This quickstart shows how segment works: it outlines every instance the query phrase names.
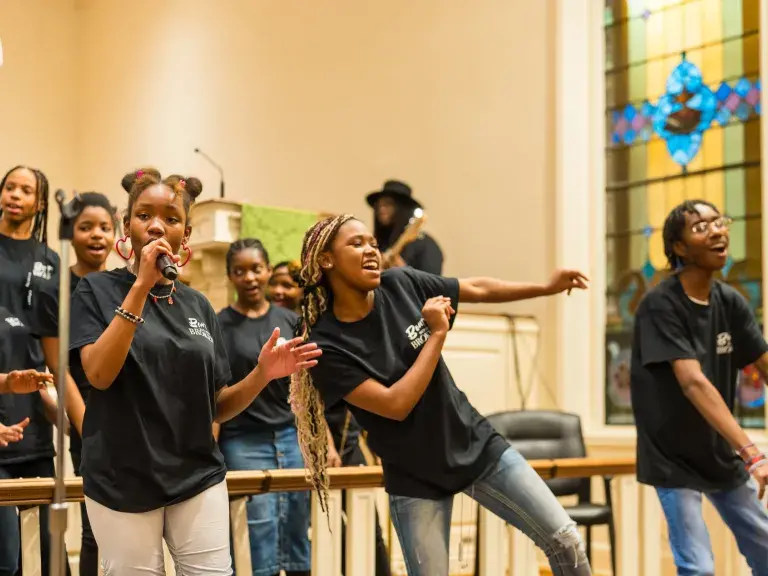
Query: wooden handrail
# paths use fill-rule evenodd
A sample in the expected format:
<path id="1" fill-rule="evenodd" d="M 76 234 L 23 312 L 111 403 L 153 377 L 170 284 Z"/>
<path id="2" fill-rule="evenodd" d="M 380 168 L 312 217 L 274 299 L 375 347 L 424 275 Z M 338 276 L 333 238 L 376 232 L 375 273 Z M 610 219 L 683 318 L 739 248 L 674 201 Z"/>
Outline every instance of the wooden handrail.
<path id="1" fill-rule="evenodd" d="M 575 459 L 533 460 L 529 462 L 543 479 L 555 478 L 624 475 L 635 474 L 635 460 L 631 458 L 573 458 Z M 279 491 L 303 491 L 311 489 L 311 484 L 306 480 L 305 471 L 300 469 L 289 470 L 229 472 L 226 477 L 230 496 L 240 496 Z M 55 480 L 48 478 L 28 479 L 0 480 L 0 506 L 35 506 L 51 503 Z M 330 487 L 334 489 L 374 488 L 383 486 L 382 467 L 350 467 L 329 469 Z M 82 501 L 82 478 L 72 477 L 65 480 L 67 501 L 72 502 Z"/>

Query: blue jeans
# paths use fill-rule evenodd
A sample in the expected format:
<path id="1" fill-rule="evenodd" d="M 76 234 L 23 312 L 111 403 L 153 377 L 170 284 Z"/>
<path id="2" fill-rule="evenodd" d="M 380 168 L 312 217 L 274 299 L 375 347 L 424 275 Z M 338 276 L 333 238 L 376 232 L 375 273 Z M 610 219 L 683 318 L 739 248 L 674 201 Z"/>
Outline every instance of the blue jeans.
<path id="1" fill-rule="evenodd" d="M 687 489 L 656 488 L 668 524 L 670 544 L 679 576 L 713 576 L 715 565 L 708 532 L 702 516 L 702 493 Z M 734 490 L 714 492 L 705 494 L 734 535 L 739 549 L 755 576 L 768 576 L 768 514 L 763 503 L 758 500 L 756 482 L 751 480 Z"/>
<path id="2" fill-rule="evenodd" d="M 311 567 L 310 546 L 308 534 L 310 519 L 310 501 L 308 492 L 277 492 L 251 496 L 246 504 L 253 571 L 253 576 L 273 576 L 283 570 L 290 572 L 310 571 Z M 304 468 L 304 461 L 299 449 L 296 426 L 290 425 L 276 431 L 265 432 L 245 431 L 229 433 L 222 429 L 220 447 L 229 470 L 266 470 Z"/>
<path id="3" fill-rule="evenodd" d="M 592 574 L 585 552 L 583 543 L 574 523 L 545 483 L 517 451 L 509 447 L 497 463 L 464 492 L 483 506 L 530 537 L 547 555 L 553 576 L 588 576 Z M 449 572 L 449 540 L 453 497 L 432 500 L 390 495 L 391 516 L 400 542 L 409 576 L 447 576 Z"/>

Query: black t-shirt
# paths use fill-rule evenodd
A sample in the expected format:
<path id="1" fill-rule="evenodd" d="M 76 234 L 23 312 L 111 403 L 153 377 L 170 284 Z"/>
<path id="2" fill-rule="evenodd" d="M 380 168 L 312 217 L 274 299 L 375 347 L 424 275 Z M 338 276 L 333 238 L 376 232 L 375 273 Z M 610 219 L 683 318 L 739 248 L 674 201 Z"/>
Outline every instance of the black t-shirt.
<path id="1" fill-rule="evenodd" d="M 637 478 L 642 483 L 669 488 L 687 488 L 705 492 L 732 489 L 748 480 L 742 462 L 722 436 L 715 431 L 685 396 L 673 372 L 672 362 L 681 359 L 698 359 L 705 375 L 718 390 L 731 410 L 734 406 L 738 371 L 758 359 L 768 348 L 758 325 L 744 298 L 733 288 L 721 282 L 713 282 L 708 305 L 697 304 L 687 297 L 677 276 L 671 276 L 645 295 L 636 313 L 631 368 L 631 398 L 637 430 Z"/>
<path id="2" fill-rule="evenodd" d="M 278 306 L 270 305 L 266 314 L 257 318 L 249 318 L 228 306 L 217 315 L 232 373 L 232 383 L 237 383 L 247 376 L 256 366 L 261 349 L 277 326 L 280 330 L 281 338 L 288 340 L 294 337 L 298 315 L 292 311 Z M 286 427 L 295 421 L 289 402 L 290 377 L 272 380 L 246 409 L 236 417 L 222 424 L 220 440 L 225 440 L 229 436 L 246 431 L 271 431 Z"/>
<path id="3" fill-rule="evenodd" d="M 177 283 L 172 305 L 164 298 L 156 302 L 149 296 L 142 312 L 145 323 L 137 327 L 125 363 L 110 387 L 105 390 L 91 389 L 84 421 L 81 471 L 85 495 L 111 509 L 124 512 L 144 512 L 184 501 L 223 480 L 226 472 L 223 458 L 212 435 L 216 393 L 232 378 L 215 312 L 202 294 L 183 284 Z M 71 350 L 77 350 L 96 341 L 112 321 L 135 280 L 135 276 L 123 269 L 87 275 L 80 282 L 72 300 L 72 309 Z M 171 286 L 154 286 L 152 293 L 159 296 L 167 295 Z"/>
<path id="4" fill-rule="evenodd" d="M 34 308 L 35 331 L 41 338 L 52 337 L 58 338 L 59 290 L 58 285 L 46 287 L 39 292 L 37 298 L 38 304 Z M 83 399 L 87 403 L 89 393 L 91 386 L 79 361 L 79 352 L 75 350 L 70 350 L 70 373 L 78 388 Z M 74 427 L 70 427 L 70 451 L 77 454 L 81 453 L 82 441 Z M 70 293 L 74 294 L 81 278 L 70 270 Z M 72 316 L 70 324 L 77 320 Z"/>
<path id="5" fill-rule="evenodd" d="M 46 370 L 41 344 L 35 334 L 35 313 L 40 292 L 58 286 L 59 257 L 53 250 L 33 239 L 19 240 L 0 234 L 0 305 L 30 329 L 25 359 L 16 368 Z M 29 416 L 30 422 L 25 431 L 23 440 L 0 449 L 0 464 L 19 463 L 53 456 L 52 425 L 47 420 L 40 394 L 0 395 L 0 420 L 6 424 L 15 424 Z"/>
<path id="6" fill-rule="evenodd" d="M 370 447 L 383 461 L 386 490 L 391 494 L 418 498 L 439 499 L 462 491 L 493 465 L 508 447 L 507 443 L 474 408 L 463 393 L 457 388 L 442 357 L 426 390 L 407 418 L 401 422 L 386 418 L 350 405 L 351 411 L 361 426 L 367 430 Z M 324 352 L 311 372 L 315 384 L 322 394 L 326 406 L 332 406 L 371 377 L 387 387 L 401 379 L 414 363 L 430 333 L 420 311 L 428 298 L 443 295 L 451 298 L 454 309 L 458 309 L 459 285 L 457 279 L 448 279 L 405 267 L 388 270 L 382 274 L 380 287 L 376 289 L 373 309 L 363 320 L 350 323 L 337 321 L 331 309 L 324 313 L 313 328 L 311 338 Z"/>
<path id="7" fill-rule="evenodd" d="M 407 245 L 403 250 L 401 256 L 408 266 L 432 274 L 438 275 L 442 274 L 443 262 L 443 254 L 437 242 L 429 235 L 423 234 L 420 238 Z"/>
<path id="8" fill-rule="evenodd" d="M 335 447 L 341 455 L 348 453 L 354 449 L 358 443 L 361 430 L 360 426 L 350 411 L 347 403 L 342 399 L 331 406 L 327 406 L 325 412 L 325 418 L 335 443 Z M 346 428 L 346 436 L 343 430 Z M 341 445 L 343 440 L 344 446 Z"/>

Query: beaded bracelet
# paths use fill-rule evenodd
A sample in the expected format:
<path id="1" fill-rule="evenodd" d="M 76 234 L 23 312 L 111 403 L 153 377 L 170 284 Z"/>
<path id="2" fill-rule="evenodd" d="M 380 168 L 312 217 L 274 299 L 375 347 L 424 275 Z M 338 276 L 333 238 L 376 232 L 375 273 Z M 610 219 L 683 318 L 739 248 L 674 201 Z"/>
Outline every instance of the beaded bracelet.
<path id="1" fill-rule="evenodd" d="M 764 456 L 763 458 L 752 464 L 747 470 L 750 475 L 758 468 L 766 464 L 768 464 L 768 460 Z"/>
<path id="2" fill-rule="evenodd" d="M 745 452 L 750 448 L 756 447 L 754 443 L 750 443 L 745 445 L 738 449 L 737 454 L 738 452 L 739 456 L 743 457 L 744 452 Z"/>
<path id="3" fill-rule="evenodd" d="M 132 323 L 137 324 L 144 324 L 144 319 L 124 309 L 120 308 L 116 308 L 115 311 L 116 314 Z"/>

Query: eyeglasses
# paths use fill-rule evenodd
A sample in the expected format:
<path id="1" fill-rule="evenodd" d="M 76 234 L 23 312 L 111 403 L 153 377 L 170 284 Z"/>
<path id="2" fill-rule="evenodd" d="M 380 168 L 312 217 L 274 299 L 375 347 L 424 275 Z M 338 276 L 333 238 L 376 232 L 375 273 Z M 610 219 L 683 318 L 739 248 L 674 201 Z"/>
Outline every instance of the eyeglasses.
<path id="1" fill-rule="evenodd" d="M 691 229 L 692 233 L 698 235 L 710 232 L 721 232 L 728 229 L 733 220 L 731 217 L 725 216 L 721 216 L 711 221 L 700 221 L 692 225 Z"/>

